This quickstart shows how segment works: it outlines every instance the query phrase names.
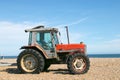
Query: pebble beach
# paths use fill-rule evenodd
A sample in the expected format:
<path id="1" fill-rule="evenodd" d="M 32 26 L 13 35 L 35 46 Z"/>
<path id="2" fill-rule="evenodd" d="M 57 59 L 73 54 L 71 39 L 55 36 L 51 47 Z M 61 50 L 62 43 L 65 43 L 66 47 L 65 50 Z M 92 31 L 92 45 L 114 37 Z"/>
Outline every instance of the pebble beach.
<path id="1" fill-rule="evenodd" d="M 51 65 L 47 72 L 42 72 L 39 74 L 20 74 L 18 70 L 17 69 L 16 63 L 16 59 L 6 59 L 0 60 L 0 63 L 8 63 L 12 65 L 4 66 L 0 66 L 0 80 L 120 80 L 120 58 L 90 58 L 90 63 L 91 61 L 90 66 L 91 64 L 89 71 L 85 74 L 75 75 L 69 74 L 69 71 L 67 69 L 67 65 L 63 64 L 57 64 Z"/>

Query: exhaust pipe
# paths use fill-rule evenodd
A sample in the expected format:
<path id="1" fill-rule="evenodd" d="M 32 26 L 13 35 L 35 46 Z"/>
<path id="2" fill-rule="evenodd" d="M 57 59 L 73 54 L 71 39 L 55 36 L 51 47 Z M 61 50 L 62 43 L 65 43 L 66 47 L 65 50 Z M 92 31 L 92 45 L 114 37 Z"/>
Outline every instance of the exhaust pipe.
<path id="1" fill-rule="evenodd" d="M 69 37 L 69 35 L 68 26 L 65 26 L 67 35 L 68 44 L 70 44 Z"/>

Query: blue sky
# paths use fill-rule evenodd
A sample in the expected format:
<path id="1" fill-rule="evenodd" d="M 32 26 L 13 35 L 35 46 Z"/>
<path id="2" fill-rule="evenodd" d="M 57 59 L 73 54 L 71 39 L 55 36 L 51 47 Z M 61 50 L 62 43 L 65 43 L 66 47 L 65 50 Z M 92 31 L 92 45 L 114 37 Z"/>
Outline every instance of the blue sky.
<path id="1" fill-rule="evenodd" d="M 39 25 L 43 25 L 52 27 L 54 26 L 59 28 L 62 34 L 61 39 L 62 37 L 62 42 L 66 43 L 66 39 L 64 26 L 69 26 L 70 38 L 71 43 L 78 43 L 82 41 L 86 43 L 88 47 L 87 48 L 88 54 L 92 54 L 115 53 L 120 53 L 120 21 L 120 1 L 118 0 L 1 0 L 0 3 L 0 37 L 0 53 L 4 55 L 18 55 L 20 51 L 19 48 L 23 45 L 27 45 L 28 35 L 24 33 L 24 29 L 33 27 Z"/>

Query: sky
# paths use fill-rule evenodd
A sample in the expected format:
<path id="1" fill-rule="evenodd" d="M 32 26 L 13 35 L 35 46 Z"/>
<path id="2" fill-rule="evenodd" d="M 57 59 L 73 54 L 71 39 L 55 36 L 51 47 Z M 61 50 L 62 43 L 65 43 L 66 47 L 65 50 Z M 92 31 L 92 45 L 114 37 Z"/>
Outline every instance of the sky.
<path id="1" fill-rule="evenodd" d="M 61 32 L 61 39 L 62 43 L 67 43 L 66 34 L 64 26 L 69 26 L 70 43 L 80 43 L 82 40 L 87 46 L 87 54 L 103 54 L 108 53 L 106 54 L 116 53 L 120 54 L 120 0 L 0 0 L 0 49 L 0 53 L 1 55 L 10 56 L 16 56 L 21 52 L 20 47 L 28 44 L 28 34 L 23 31 L 26 29 L 31 28 L 39 25 L 43 25 L 47 27 L 57 27 Z"/>

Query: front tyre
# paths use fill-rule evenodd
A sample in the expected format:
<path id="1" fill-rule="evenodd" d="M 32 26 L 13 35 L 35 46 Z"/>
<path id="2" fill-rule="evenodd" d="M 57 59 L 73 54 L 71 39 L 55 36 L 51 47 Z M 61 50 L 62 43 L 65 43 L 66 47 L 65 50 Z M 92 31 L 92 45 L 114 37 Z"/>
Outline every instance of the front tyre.
<path id="1" fill-rule="evenodd" d="M 39 73 L 43 70 L 44 66 L 45 62 L 44 64 L 44 59 L 42 55 L 37 51 L 32 49 L 27 49 L 23 51 L 19 54 L 19 55 L 17 59 L 17 64 L 18 70 L 22 73 Z"/>
<path id="2" fill-rule="evenodd" d="M 70 55 L 70 56 L 67 63 L 68 70 L 69 70 L 71 74 L 84 74 L 85 73 L 89 70 L 90 64 L 89 58 L 84 54 L 77 53 Z"/>

